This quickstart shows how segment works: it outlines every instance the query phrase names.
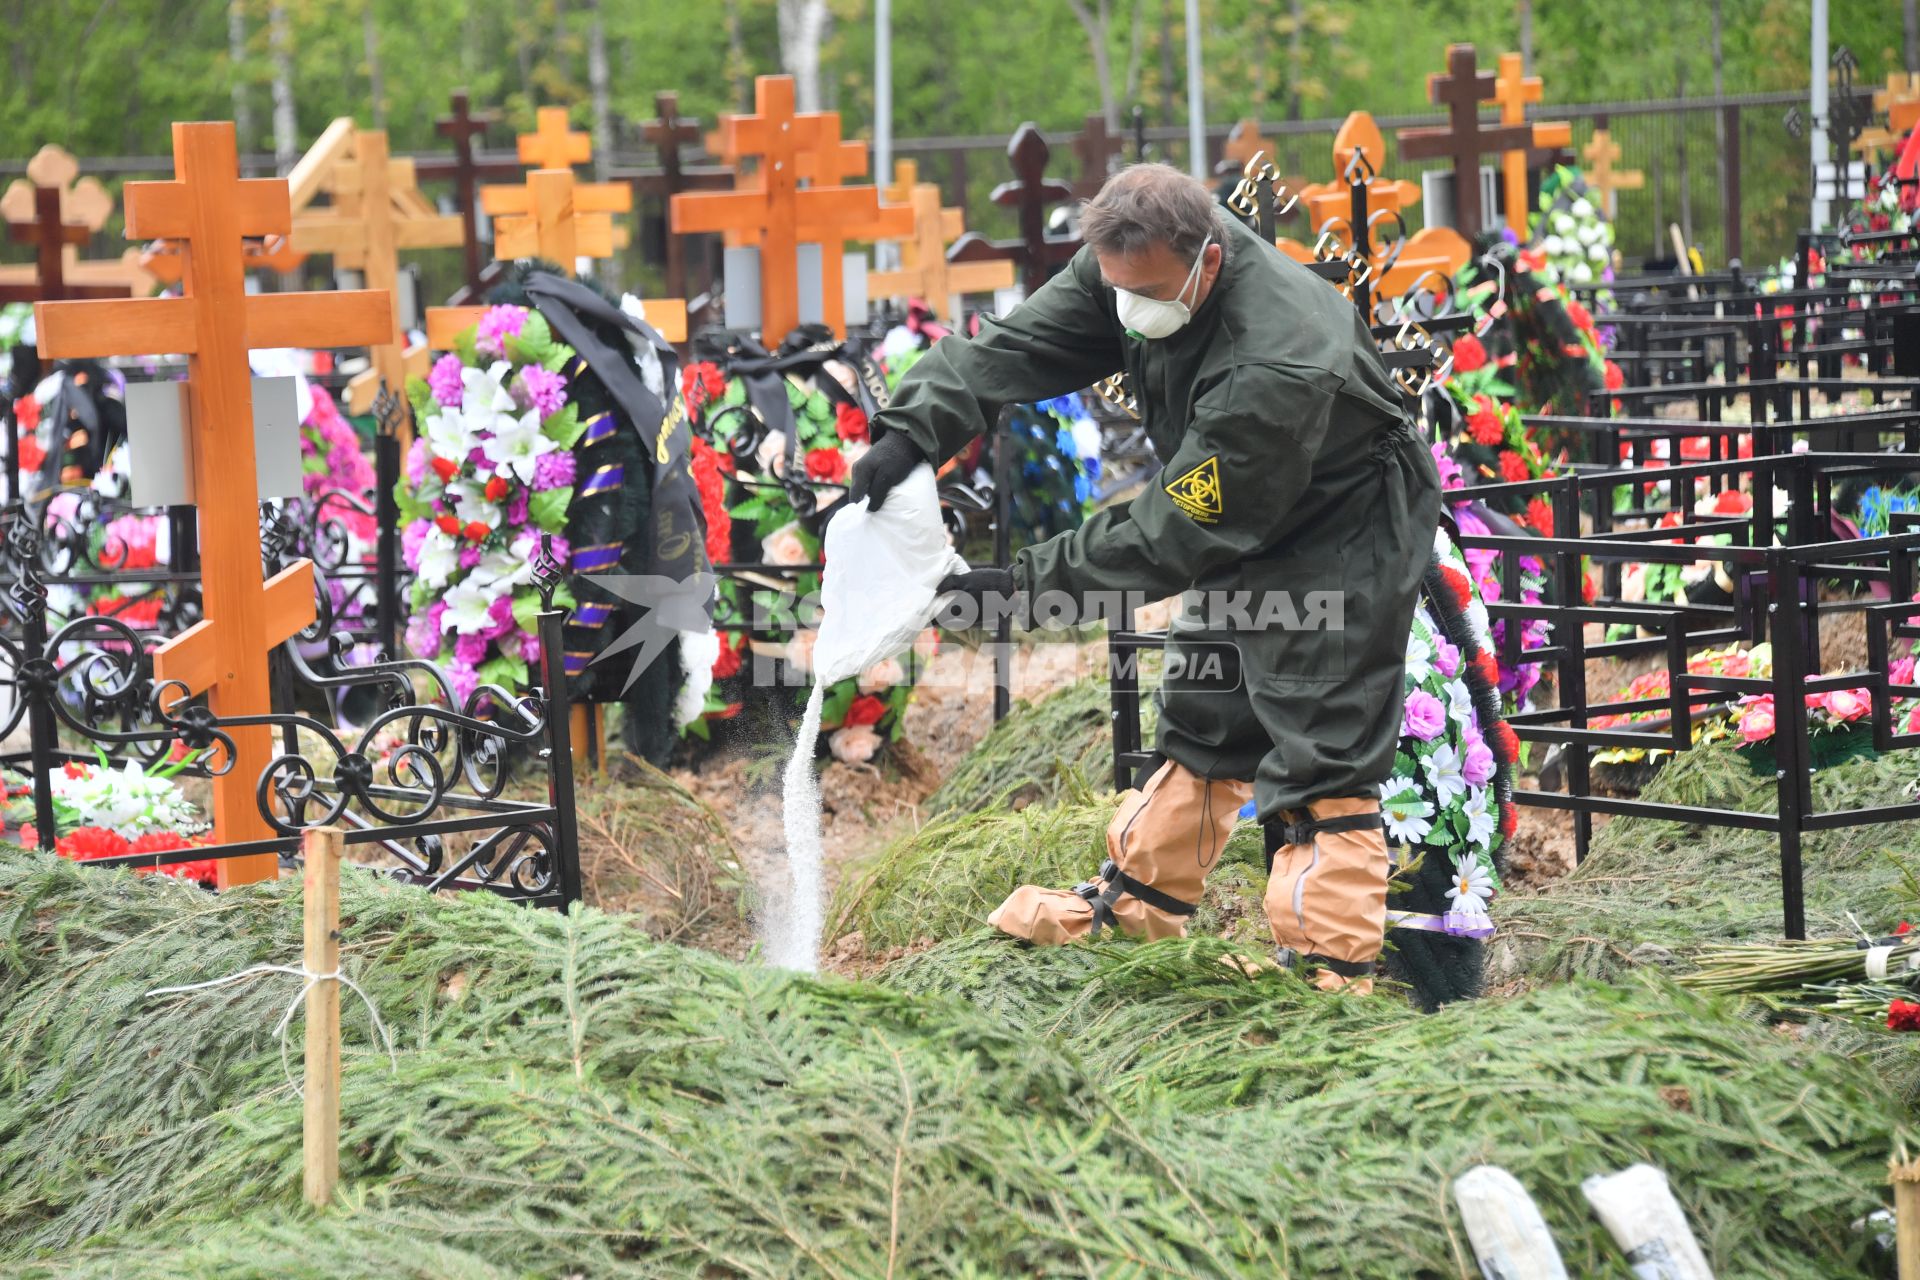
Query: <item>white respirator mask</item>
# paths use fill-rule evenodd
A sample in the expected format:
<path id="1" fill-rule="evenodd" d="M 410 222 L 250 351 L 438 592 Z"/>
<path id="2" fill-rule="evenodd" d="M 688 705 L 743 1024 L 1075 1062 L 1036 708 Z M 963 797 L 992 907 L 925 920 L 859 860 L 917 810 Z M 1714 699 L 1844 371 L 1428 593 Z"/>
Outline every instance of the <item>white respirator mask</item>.
<path id="1" fill-rule="evenodd" d="M 1190 288 L 1194 290 L 1197 304 L 1198 284 L 1205 251 L 1211 241 L 1210 234 L 1204 241 L 1179 292 L 1173 300 L 1152 299 L 1130 291 L 1116 288 L 1117 317 L 1130 337 L 1147 340 L 1164 339 L 1188 324 L 1192 317 L 1192 308 L 1184 300 Z"/>

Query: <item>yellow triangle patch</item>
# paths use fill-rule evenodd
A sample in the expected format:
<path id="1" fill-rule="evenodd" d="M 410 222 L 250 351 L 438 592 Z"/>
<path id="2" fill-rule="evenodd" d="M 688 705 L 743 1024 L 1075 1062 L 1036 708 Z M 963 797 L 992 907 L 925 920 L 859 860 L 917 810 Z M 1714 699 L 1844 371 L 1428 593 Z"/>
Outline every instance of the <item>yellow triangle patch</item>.
<path id="1" fill-rule="evenodd" d="M 1217 454 L 1166 485 L 1165 491 L 1179 508 L 1196 522 L 1210 524 L 1216 522 L 1224 511 Z"/>

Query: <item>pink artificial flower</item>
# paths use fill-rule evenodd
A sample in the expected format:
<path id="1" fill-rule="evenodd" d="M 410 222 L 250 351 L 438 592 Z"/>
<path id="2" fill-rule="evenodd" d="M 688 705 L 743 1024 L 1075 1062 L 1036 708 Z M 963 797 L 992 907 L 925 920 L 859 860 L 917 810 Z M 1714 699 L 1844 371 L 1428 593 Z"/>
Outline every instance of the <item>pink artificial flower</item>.
<path id="1" fill-rule="evenodd" d="M 422 612 L 412 616 L 406 625 L 405 641 L 408 651 L 418 658 L 430 660 L 437 658 L 441 647 L 440 632 L 437 624 L 430 614 Z"/>
<path id="2" fill-rule="evenodd" d="M 462 362 L 456 354 L 449 353 L 441 356 L 431 368 L 428 381 L 433 399 L 439 404 L 446 407 L 459 407 L 463 399 Z"/>
<path id="3" fill-rule="evenodd" d="M 1834 690 L 1826 695 L 1825 708 L 1837 721 L 1848 722 L 1859 719 L 1871 712 L 1870 694 L 1866 689 Z"/>
<path id="4" fill-rule="evenodd" d="M 1423 690 L 1415 690 L 1407 695 L 1403 713 L 1402 735 L 1415 737 L 1421 741 L 1430 741 L 1439 735 L 1446 725 L 1447 715 L 1444 705 L 1433 695 Z"/>
<path id="5" fill-rule="evenodd" d="M 1912 656 L 1894 660 L 1889 666 L 1889 680 L 1892 685 L 1912 685 L 1915 666 L 1915 660 Z"/>
<path id="6" fill-rule="evenodd" d="M 1433 661 L 1434 667 L 1445 677 L 1450 679 L 1458 675 L 1460 668 L 1460 654 L 1458 648 L 1443 636 L 1435 634 L 1434 639 L 1435 655 Z"/>
<path id="7" fill-rule="evenodd" d="M 476 667 L 485 660 L 488 644 L 487 639 L 476 633 L 457 636 L 454 646 L 454 658 L 458 662 Z"/>
<path id="8" fill-rule="evenodd" d="M 531 487 L 538 492 L 573 485 L 577 476 L 577 461 L 573 452 L 566 450 L 555 450 L 537 457 L 535 464 L 535 471 Z"/>
<path id="9" fill-rule="evenodd" d="M 459 548 L 458 557 L 459 567 L 463 570 L 470 570 L 478 566 L 482 557 L 482 553 L 479 546 L 471 542 Z"/>
<path id="10" fill-rule="evenodd" d="M 444 671 L 452 690 L 456 709 L 463 709 L 479 684 L 478 676 L 474 666 L 456 660 L 445 665 Z"/>
<path id="11" fill-rule="evenodd" d="M 409 571 L 418 572 L 419 560 L 424 541 L 433 528 L 432 522 L 424 518 L 414 520 L 403 532 L 401 549 L 403 562 Z"/>
<path id="12" fill-rule="evenodd" d="M 1776 724 L 1774 700 L 1771 695 L 1762 695 L 1746 705 L 1739 718 L 1739 730 L 1743 742 L 1754 743 L 1770 737 L 1775 733 Z"/>
<path id="13" fill-rule="evenodd" d="M 424 434 L 416 437 L 409 450 L 406 461 L 406 473 L 409 483 L 417 487 L 425 482 L 430 451 Z"/>
<path id="14" fill-rule="evenodd" d="M 523 331 L 529 314 L 527 308 L 513 305 L 496 305 L 488 308 L 478 323 L 475 346 L 481 353 L 495 356 L 504 355 L 504 343 L 507 338 L 517 336 Z"/>
<path id="15" fill-rule="evenodd" d="M 516 398 L 528 407 L 537 410 L 543 419 L 558 412 L 566 405 L 566 377 L 556 372 L 551 372 L 538 365 L 529 365 L 521 369 L 516 385 Z"/>
<path id="16" fill-rule="evenodd" d="M 537 631 L 521 630 L 519 636 L 520 657 L 532 668 L 537 668 L 541 658 L 541 646 Z"/>
<path id="17" fill-rule="evenodd" d="M 1462 468 L 1443 444 L 1434 443 L 1431 448 L 1443 489 L 1457 489 L 1465 487 L 1464 474 Z"/>

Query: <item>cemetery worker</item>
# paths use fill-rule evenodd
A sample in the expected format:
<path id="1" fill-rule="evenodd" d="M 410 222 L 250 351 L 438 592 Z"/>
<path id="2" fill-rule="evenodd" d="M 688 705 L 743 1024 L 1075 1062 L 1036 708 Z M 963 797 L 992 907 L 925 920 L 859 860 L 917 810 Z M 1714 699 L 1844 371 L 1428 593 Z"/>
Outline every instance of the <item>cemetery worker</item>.
<path id="1" fill-rule="evenodd" d="M 1133 501 L 1096 511 L 1081 527 L 1019 552 L 1011 570 L 977 570 L 941 584 L 971 596 L 1140 591 L 1155 599 L 1196 589 L 1170 631 L 1167 663 L 1184 662 L 1197 679 L 1165 682 L 1154 759 L 1122 801 L 1106 834 L 1108 859 L 1097 878 L 1070 891 L 1022 885 L 989 918 L 1002 931 L 1038 943 L 1059 943 L 1113 927 L 1155 938 L 1182 934 L 1246 799 L 1254 796 L 1272 864 L 1265 909 L 1284 962 L 1305 964 L 1322 987 L 1367 992 L 1383 938 L 1388 862 L 1379 798 L 1401 733 L 1406 642 L 1441 509 L 1438 472 L 1358 310 L 1333 287 L 1223 215 L 1203 184 L 1163 164 L 1136 165 L 1111 178 L 1083 215 L 1084 246 L 1064 271 L 975 339 L 940 341 L 912 368 L 875 424 L 882 435 L 854 470 L 850 495 L 876 504 L 919 461 L 942 461 L 992 425 L 1001 405 L 1056 397 L 1124 369 L 1162 467 Z"/>

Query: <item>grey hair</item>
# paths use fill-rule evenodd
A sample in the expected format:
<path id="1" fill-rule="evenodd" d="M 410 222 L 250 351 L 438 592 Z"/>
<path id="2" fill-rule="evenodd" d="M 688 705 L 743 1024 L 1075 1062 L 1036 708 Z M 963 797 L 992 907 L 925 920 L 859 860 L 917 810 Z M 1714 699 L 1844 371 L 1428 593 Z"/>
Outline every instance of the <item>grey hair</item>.
<path id="1" fill-rule="evenodd" d="M 1209 238 L 1227 254 L 1229 244 L 1224 217 L 1208 188 L 1200 180 L 1161 162 L 1130 165 L 1109 179 L 1081 213 L 1082 239 L 1097 253 L 1131 257 L 1157 243 L 1165 243 L 1176 256 L 1187 258 L 1197 255 Z"/>

